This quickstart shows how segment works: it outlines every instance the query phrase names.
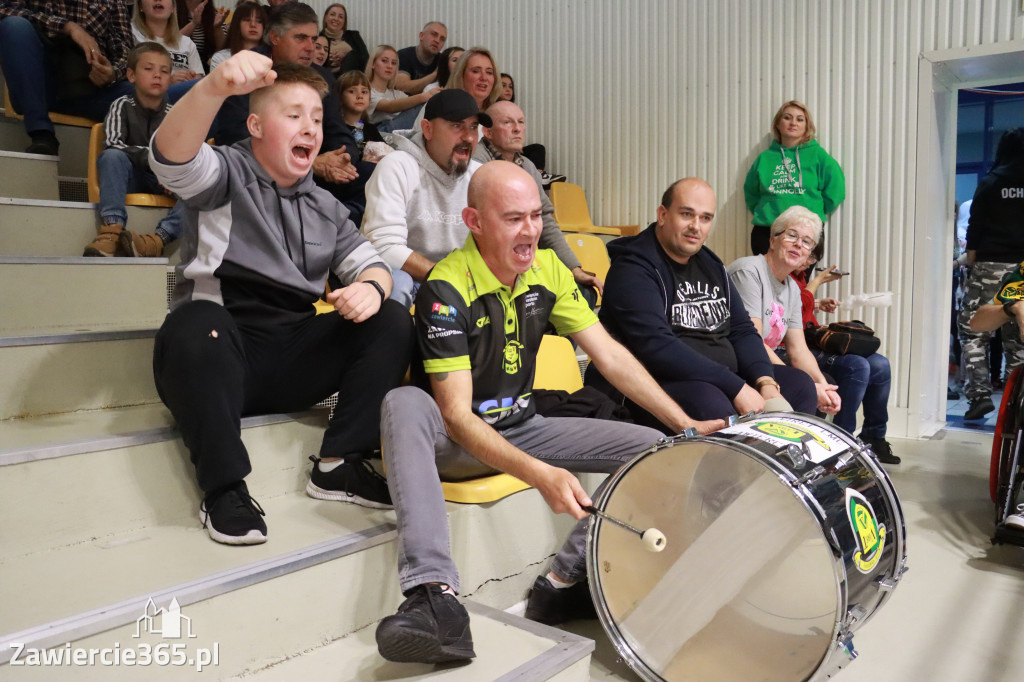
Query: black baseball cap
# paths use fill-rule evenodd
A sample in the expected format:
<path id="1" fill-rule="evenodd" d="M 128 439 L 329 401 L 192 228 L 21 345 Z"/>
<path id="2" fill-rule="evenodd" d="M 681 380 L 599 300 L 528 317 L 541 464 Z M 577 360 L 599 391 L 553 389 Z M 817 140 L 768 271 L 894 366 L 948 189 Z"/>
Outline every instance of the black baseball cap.
<path id="1" fill-rule="evenodd" d="M 486 127 L 492 127 L 492 120 L 490 116 L 480 111 L 476 102 L 470 94 L 464 90 L 456 88 L 442 90 L 427 101 L 423 117 L 428 120 L 439 118 L 454 122 L 458 122 L 475 115 L 479 122 Z"/>

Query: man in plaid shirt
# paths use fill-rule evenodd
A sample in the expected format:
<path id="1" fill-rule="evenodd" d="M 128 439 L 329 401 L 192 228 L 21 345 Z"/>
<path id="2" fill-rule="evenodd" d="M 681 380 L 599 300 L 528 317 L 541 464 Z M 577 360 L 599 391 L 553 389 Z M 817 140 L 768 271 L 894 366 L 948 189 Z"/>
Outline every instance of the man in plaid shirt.
<path id="1" fill-rule="evenodd" d="M 53 111 L 102 120 L 114 99 L 132 92 L 132 85 L 125 80 L 126 58 L 134 42 L 131 33 L 126 0 L 7 0 L 0 4 L 0 60 L 14 110 L 24 115 L 25 130 L 33 141 L 26 151 L 30 153 L 57 154 L 59 145 L 47 111 Z"/>

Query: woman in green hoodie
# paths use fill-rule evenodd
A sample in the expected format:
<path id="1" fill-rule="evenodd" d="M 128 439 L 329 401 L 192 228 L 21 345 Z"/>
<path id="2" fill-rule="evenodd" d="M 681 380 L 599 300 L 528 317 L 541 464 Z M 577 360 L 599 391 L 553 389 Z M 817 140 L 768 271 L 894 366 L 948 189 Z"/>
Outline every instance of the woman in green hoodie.
<path id="1" fill-rule="evenodd" d="M 793 205 L 801 205 L 815 212 L 824 222 L 845 198 L 845 179 L 841 167 L 815 140 L 815 127 L 810 113 L 805 104 L 792 99 L 781 106 L 774 117 L 771 130 L 774 139 L 770 147 L 758 156 L 747 175 L 744 185 L 744 193 L 747 206 L 753 215 L 753 228 L 751 234 L 751 248 L 754 255 L 766 253 L 769 245 L 770 226 L 781 213 Z"/>

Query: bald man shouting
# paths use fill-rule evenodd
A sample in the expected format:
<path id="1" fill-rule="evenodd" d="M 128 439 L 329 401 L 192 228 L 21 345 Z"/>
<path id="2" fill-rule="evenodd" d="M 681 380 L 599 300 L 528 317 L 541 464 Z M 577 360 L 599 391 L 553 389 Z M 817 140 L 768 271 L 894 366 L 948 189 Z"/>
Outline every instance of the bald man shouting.
<path id="1" fill-rule="evenodd" d="M 615 422 L 575 418 L 545 418 L 536 414 L 531 398 L 537 349 L 549 320 L 561 335 L 571 335 L 615 386 L 678 431 L 693 427 L 704 434 L 725 426 L 722 420 L 696 422 L 663 392 L 633 356 L 610 337 L 580 297 L 570 272 L 550 250 L 538 250 L 542 208 L 537 186 L 529 174 L 511 162 L 497 161 L 483 165 L 472 178 L 463 217 L 470 233 L 464 245 L 436 265 L 416 298 L 416 312 L 419 341 L 431 393 L 411 386 L 389 391 L 382 406 L 382 445 L 389 486 L 398 520 L 400 585 L 406 598 L 396 614 L 382 620 L 375 633 L 380 654 L 390 661 L 431 663 L 474 658 L 468 613 L 455 596 L 459 589 L 458 572 L 450 556 L 448 524 L 440 480 L 458 480 L 505 471 L 535 487 L 553 510 L 580 519 L 546 576 L 537 577 L 529 599 L 526 617 L 552 624 L 594 614 L 585 575 L 586 506 L 592 501 L 570 470 L 610 473 L 654 443 L 662 435 L 654 429 Z"/>

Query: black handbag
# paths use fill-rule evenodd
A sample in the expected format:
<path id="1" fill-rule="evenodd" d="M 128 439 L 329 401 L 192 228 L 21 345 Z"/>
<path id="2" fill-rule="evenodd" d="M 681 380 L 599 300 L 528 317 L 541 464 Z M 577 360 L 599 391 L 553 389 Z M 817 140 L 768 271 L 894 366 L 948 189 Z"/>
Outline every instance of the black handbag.
<path id="1" fill-rule="evenodd" d="M 809 346 L 837 355 L 852 354 L 866 357 L 878 351 L 880 344 L 880 339 L 875 335 L 874 330 L 862 322 L 857 320 L 830 323 L 827 327 L 818 326 L 809 322 L 805 330 L 805 337 Z"/>

